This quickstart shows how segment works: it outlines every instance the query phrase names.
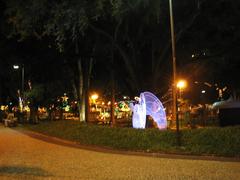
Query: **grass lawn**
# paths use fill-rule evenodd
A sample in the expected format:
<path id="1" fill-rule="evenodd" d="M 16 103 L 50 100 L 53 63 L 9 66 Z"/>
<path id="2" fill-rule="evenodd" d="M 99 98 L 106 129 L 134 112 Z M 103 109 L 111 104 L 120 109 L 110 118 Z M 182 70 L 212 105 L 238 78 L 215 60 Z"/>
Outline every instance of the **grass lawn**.
<path id="1" fill-rule="evenodd" d="M 95 145 L 105 147 L 109 147 L 115 149 L 136 151 L 155 152 L 177 153 L 198 154 L 222 156 L 231 156 L 240 157 L 240 126 L 220 128 L 220 127 L 205 128 L 188 130 L 181 130 L 181 145 L 180 147 L 176 145 L 176 131 L 168 130 L 161 131 L 157 129 L 147 129 L 119 128 L 121 127 L 113 128 L 107 126 L 93 125 L 66 120 L 64 121 L 44 121 L 37 125 L 31 125 L 27 124 L 21 127 L 25 129 L 38 132 L 60 138 L 78 142 L 84 145 Z"/>

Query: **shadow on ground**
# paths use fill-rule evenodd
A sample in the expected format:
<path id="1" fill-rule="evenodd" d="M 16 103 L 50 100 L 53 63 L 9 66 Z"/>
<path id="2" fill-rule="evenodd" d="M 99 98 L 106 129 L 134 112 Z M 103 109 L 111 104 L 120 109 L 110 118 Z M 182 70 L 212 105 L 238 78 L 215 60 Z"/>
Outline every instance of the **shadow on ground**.
<path id="1" fill-rule="evenodd" d="M 50 174 L 46 171 L 40 168 L 34 167 L 17 166 L 0 166 L 0 174 L 5 175 L 3 174 L 8 175 L 25 175 L 40 176 L 44 177 L 51 176 L 51 174 Z"/>

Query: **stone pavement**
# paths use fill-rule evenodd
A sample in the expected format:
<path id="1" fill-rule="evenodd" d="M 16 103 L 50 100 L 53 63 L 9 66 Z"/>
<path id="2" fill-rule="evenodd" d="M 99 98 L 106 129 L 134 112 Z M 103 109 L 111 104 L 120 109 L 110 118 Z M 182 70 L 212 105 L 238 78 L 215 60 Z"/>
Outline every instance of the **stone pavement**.
<path id="1" fill-rule="evenodd" d="M 0 179 L 84 179 L 130 179 L 134 180 L 159 179 L 232 179 L 240 179 L 240 162 L 236 162 L 220 161 L 216 160 L 212 161 L 207 160 L 187 159 L 164 157 L 153 157 L 134 155 L 103 152 L 98 152 L 91 150 L 77 148 L 64 141 L 56 143 L 57 139 L 53 144 L 54 139 L 47 141 L 43 138 L 35 138 L 31 135 L 24 134 L 13 129 L 7 128 L 0 126 Z"/>

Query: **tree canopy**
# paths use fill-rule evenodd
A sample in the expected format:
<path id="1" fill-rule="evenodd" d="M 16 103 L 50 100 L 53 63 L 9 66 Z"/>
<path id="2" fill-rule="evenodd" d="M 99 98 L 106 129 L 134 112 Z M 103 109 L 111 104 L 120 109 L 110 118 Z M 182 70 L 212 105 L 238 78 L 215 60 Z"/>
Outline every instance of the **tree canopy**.
<path id="1" fill-rule="evenodd" d="M 126 89 L 134 94 L 143 90 L 149 90 L 159 93 L 163 93 L 171 84 L 171 58 L 169 20 L 169 8 L 167 0 L 158 0 L 154 1 L 146 0 L 95 0 L 91 1 L 79 0 L 62 1 L 54 0 L 50 2 L 46 0 L 26 0 L 22 1 L 10 0 L 5 2 L 6 6 L 5 16 L 10 26 L 11 32 L 7 34 L 21 41 L 31 36 L 41 39 L 48 39 L 48 46 L 55 47 L 62 53 L 66 59 L 74 59 L 76 52 L 76 44 L 77 44 L 79 55 L 83 57 L 93 57 L 95 63 L 103 69 L 103 64 L 108 65 L 107 71 L 114 67 L 119 83 L 125 84 Z M 210 2 L 203 0 L 183 0 L 181 1 L 173 1 L 174 7 L 175 28 L 176 38 L 178 75 L 186 76 L 193 81 L 197 79 L 209 79 L 210 76 L 212 81 L 221 81 L 237 86 L 235 79 L 231 82 L 225 77 L 233 78 L 237 75 L 229 71 L 229 68 L 239 67 L 238 59 L 239 41 L 239 24 L 236 17 L 239 17 L 239 9 L 240 3 L 233 0 L 222 0 Z M 115 66 L 109 65 L 113 54 Z M 222 71 L 229 74 L 223 78 L 221 75 Z M 193 73 L 189 74 L 190 68 L 195 68 Z M 208 72 L 204 78 L 201 74 Z M 213 77 L 211 71 L 216 72 Z"/>

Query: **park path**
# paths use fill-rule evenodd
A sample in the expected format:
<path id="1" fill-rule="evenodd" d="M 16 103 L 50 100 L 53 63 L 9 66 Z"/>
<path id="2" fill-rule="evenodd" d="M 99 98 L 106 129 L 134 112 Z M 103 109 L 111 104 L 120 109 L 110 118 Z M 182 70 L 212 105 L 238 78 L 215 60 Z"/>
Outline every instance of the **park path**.
<path id="1" fill-rule="evenodd" d="M 116 154 L 99 152 L 92 151 L 71 147 L 59 145 L 36 139 L 21 133 L 13 129 L 7 128 L 0 125 L 0 179 L 27 179 L 82 179 L 86 180 L 90 179 L 94 180 L 97 179 L 118 179 L 146 180 L 151 179 L 201 179 L 214 179 L 219 180 L 223 179 L 236 180 L 240 179 L 240 162 L 213 161 L 184 159 L 163 158 L 129 155 Z"/>

